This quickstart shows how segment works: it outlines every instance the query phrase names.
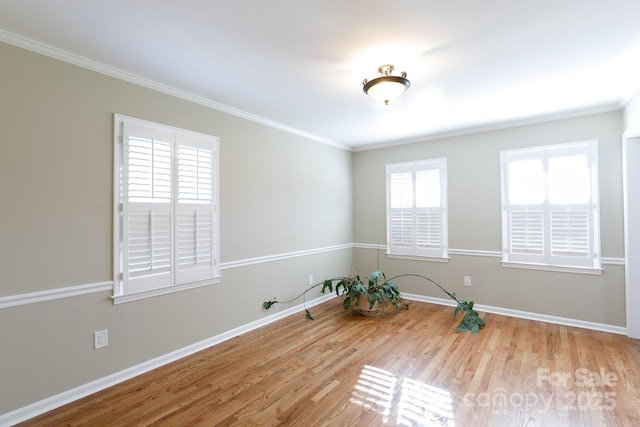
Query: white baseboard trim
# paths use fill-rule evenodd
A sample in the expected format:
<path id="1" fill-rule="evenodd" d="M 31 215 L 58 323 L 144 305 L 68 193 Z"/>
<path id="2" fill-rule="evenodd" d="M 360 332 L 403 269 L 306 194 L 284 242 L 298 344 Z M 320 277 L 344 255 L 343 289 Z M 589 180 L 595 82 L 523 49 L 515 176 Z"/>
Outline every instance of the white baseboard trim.
<path id="1" fill-rule="evenodd" d="M 140 375 L 228 340 L 297 313 L 304 312 L 304 305 L 300 304 L 222 333 L 218 335 L 139 364 L 85 384 L 18 409 L 4 414 L 0 414 L 0 427 L 8 427 L 35 417 L 52 410 Z M 335 297 L 335 293 L 331 293 L 306 302 L 307 308 L 320 304 Z"/>
<path id="2" fill-rule="evenodd" d="M 27 420 L 117 384 L 203 350 L 210 347 L 284 318 L 304 311 L 304 305 L 300 304 L 289 308 L 185 347 L 80 386 L 7 413 L 0 415 L 0 427 L 8 427 Z M 588 329 L 618 334 L 626 335 L 626 328 L 622 327 L 579 320 L 502 308 L 478 304 L 474 306 L 478 311 L 507 316 Z M 408 300 L 430 303 L 454 307 L 456 303 L 449 299 L 425 296 L 416 294 L 404 293 L 403 297 Z M 308 308 L 322 303 L 336 297 L 334 292 L 311 300 L 305 304 Z"/>
<path id="3" fill-rule="evenodd" d="M 627 335 L 627 331 L 626 327 L 591 322 L 575 319 L 510 309 L 479 304 L 475 304 L 473 308 L 480 312 L 484 312 L 506 316 L 555 324 L 599 331 L 623 335 Z M 453 300 L 449 299 L 425 296 L 416 294 L 412 294 L 402 293 L 404 299 L 455 307 L 457 305 Z"/>

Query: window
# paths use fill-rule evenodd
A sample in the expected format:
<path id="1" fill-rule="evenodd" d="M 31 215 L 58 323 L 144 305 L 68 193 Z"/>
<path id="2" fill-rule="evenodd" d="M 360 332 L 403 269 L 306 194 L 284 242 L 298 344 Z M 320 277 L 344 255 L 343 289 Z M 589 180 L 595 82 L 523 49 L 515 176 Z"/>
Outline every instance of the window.
<path id="1" fill-rule="evenodd" d="M 447 213 L 446 158 L 397 164 L 389 164 L 386 168 L 387 192 L 387 251 L 389 255 L 446 258 L 448 249 L 447 232 Z"/>
<path id="2" fill-rule="evenodd" d="M 597 140 L 577 143 L 547 146 L 501 152 L 502 220 L 503 248 L 503 262 L 524 263 L 534 265 L 600 269 L 599 226 Z"/>
<path id="3" fill-rule="evenodd" d="M 114 132 L 115 138 L 115 244 L 115 298 L 132 295 L 136 299 L 212 283 L 219 279 L 218 244 L 219 239 L 217 206 L 218 202 L 217 180 L 218 172 L 218 138 L 145 121 L 116 115 Z"/>

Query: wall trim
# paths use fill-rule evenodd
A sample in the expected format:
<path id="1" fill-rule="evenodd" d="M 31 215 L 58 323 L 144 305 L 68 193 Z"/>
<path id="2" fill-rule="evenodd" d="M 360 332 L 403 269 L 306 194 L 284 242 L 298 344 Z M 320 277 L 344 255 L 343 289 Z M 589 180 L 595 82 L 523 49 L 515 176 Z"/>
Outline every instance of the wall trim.
<path id="1" fill-rule="evenodd" d="M 502 259 L 502 252 L 498 251 L 484 250 L 460 249 L 454 249 L 450 248 L 447 255 L 471 256 L 497 258 Z M 617 257 L 602 257 L 601 260 L 602 264 L 611 265 L 616 265 L 625 266 L 625 259 Z M 362 249 L 386 250 L 386 245 L 371 244 L 363 243 L 354 243 L 352 247 Z"/>
<path id="2" fill-rule="evenodd" d="M 7 308 L 79 296 L 88 294 L 113 290 L 113 281 L 108 281 L 65 287 L 61 288 L 0 297 L 0 310 Z M 237 268 L 300 257 L 353 248 L 380 250 L 387 250 L 385 245 L 357 243 L 344 244 L 259 257 L 221 263 L 220 268 L 222 270 Z M 502 253 L 496 251 L 449 249 L 449 255 L 473 256 L 483 257 L 500 258 Z M 602 257 L 602 264 L 625 266 L 625 258 L 608 258 Z"/>
<path id="3" fill-rule="evenodd" d="M 386 245 L 375 244 L 359 243 L 354 243 L 353 246 L 354 248 L 365 249 L 382 250 L 386 251 L 387 247 Z"/>
<path id="4" fill-rule="evenodd" d="M 351 152 L 351 148 L 341 143 L 323 138 L 286 125 L 218 102 L 133 73 L 87 58 L 77 54 L 0 29 L 0 41 L 58 60 L 130 83 L 150 89 L 229 114 L 276 129 L 311 140 L 336 147 Z"/>
<path id="5" fill-rule="evenodd" d="M 480 250 L 458 249 L 449 249 L 448 253 L 451 255 L 474 256 L 483 257 L 502 258 L 502 252 L 498 251 Z"/>
<path id="6" fill-rule="evenodd" d="M 509 268 L 550 272 L 570 273 L 577 274 L 598 275 L 602 275 L 603 268 L 582 267 L 558 266 L 552 265 L 543 265 L 506 261 L 501 261 L 501 266 L 505 268 Z"/>
<path id="7" fill-rule="evenodd" d="M 611 265 L 617 265 L 624 266 L 626 262 L 624 258 L 604 257 L 601 258 L 601 262 L 602 264 Z"/>
<path id="8" fill-rule="evenodd" d="M 586 321 L 575 319 L 536 313 L 485 305 L 479 304 L 474 304 L 474 309 L 480 312 L 484 312 L 506 316 L 555 324 L 592 330 L 623 335 L 627 335 L 627 328 L 619 326 Z M 449 299 L 425 296 L 417 294 L 403 293 L 405 299 L 455 307 L 455 302 Z"/>
<path id="9" fill-rule="evenodd" d="M 0 297 L 0 309 L 60 299 L 100 292 L 109 291 L 113 290 L 113 281 L 100 282 L 73 286 L 42 291 L 39 291 Z"/>
<path id="10" fill-rule="evenodd" d="M 248 332 L 277 321 L 294 314 L 304 312 L 304 303 L 303 303 L 238 327 L 201 341 L 117 372 L 55 395 L 34 403 L 4 414 L 0 414 L 0 427 L 9 426 L 22 422 L 115 385 L 193 354 Z M 306 307 L 309 308 L 322 303 L 336 297 L 335 294 L 328 294 L 306 302 Z"/>
<path id="11" fill-rule="evenodd" d="M 108 291 L 113 291 L 113 281 L 100 282 L 66 287 L 42 291 L 39 291 L 0 297 L 0 309 L 25 305 L 84 295 L 94 293 Z M 222 270 L 242 267 L 300 257 L 324 253 L 333 251 L 353 248 L 353 243 L 345 244 L 273 255 L 261 257 L 221 263 L 220 268 Z M 120 302 L 125 302 L 129 300 L 125 298 Z M 184 287 L 175 291 L 188 289 Z M 204 286 L 201 284 L 193 287 Z"/>
<path id="12" fill-rule="evenodd" d="M 248 266 L 269 262 L 278 261 L 293 258 L 319 254 L 339 250 L 350 249 L 355 246 L 352 243 L 337 245 L 299 251 L 278 254 L 259 257 L 220 263 L 220 269 L 223 270 Z"/>
<path id="13" fill-rule="evenodd" d="M 517 127 L 526 126 L 560 120 L 570 119 L 583 116 L 599 114 L 622 110 L 626 103 L 617 101 L 595 106 L 545 114 L 526 118 L 514 119 L 480 125 L 473 125 L 460 128 L 455 128 L 420 136 L 413 137 L 392 141 L 380 142 L 356 146 L 351 150 L 355 152 L 371 150 L 431 141 L 439 139 L 445 139 L 459 137 L 472 134 L 496 131 Z"/>

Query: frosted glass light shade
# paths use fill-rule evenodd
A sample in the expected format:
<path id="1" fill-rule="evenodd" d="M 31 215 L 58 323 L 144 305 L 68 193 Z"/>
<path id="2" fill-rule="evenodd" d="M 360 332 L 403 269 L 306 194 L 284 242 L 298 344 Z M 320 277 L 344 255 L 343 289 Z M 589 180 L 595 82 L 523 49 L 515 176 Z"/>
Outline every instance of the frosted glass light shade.
<path id="1" fill-rule="evenodd" d="M 363 91 L 377 101 L 382 102 L 386 105 L 390 102 L 395 100 L 401 95 L 410 87 L 410 83 L 408 79 L 406 79 L 406 72 L 402 72 L 402 76 L 392 76 L 391 73 L 394 68 L 392 65 L 383 65 L 377 71 L 382 75 L 370 81 L 365 79 L 363 82 L 364 86 Z"/>

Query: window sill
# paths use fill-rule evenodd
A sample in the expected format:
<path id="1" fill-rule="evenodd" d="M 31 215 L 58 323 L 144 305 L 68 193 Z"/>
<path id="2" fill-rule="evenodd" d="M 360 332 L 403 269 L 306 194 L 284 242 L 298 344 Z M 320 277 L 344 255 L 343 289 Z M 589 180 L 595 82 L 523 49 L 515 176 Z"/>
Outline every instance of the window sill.
<path id="1" fill-rule="evenodd" d="M 393 254 L 387 253 L 386 256 L 390 259 L 401 259 L 406 260 L 425 261 L 430 262 L 449 263 L 449 257 L 444 257 L 422 256 L 415 256 L 409 255 Z"/>
<path id="2" fill-rule="evenodd" d="M 203 287 L 220 283 L 221 276 L 218 276 L 213 279 L 205 281 L 188 284 L 172 286 L 136 293 L 120 295 L 114 295 L 112 298 L 114 305 L 160 296 L 183 291 Z"/>
<path id="3" fill-rule="evenodd" d="M 508 268 L 524 269 L 544 271 L 554 272 L 571 273 L 594 275 L 601 275 L 603 270 L 602 268 L 581 267 L 560 266 L 537 264 L 524 263 L 505 261 L 501 261 L 501 266 Z"/>

